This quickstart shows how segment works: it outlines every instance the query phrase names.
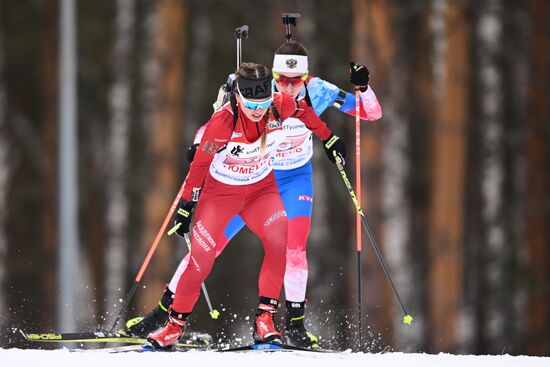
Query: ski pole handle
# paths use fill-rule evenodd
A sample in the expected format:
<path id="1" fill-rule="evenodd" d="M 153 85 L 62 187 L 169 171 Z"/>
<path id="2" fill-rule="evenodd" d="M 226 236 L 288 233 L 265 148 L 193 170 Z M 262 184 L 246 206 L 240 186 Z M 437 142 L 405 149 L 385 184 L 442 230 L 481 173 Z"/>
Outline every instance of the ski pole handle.
<path id="1" fill-rule="evenodd" d="M 179 228 L 181 226 L 181 222 L 179 223 L 178 223 L 167 232 L 167 235 L 170 236 L 176 232 Z"/>

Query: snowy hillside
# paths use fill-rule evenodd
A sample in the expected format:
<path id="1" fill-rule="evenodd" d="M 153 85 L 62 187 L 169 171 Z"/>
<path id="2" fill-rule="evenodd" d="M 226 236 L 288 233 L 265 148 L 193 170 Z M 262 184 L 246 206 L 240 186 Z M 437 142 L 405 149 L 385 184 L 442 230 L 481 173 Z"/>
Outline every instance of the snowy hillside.
<path id="1" fill-rule="evenodd" d="M 87 367 L 154 367 L 158 366 L 199 367 L 251 367 L 270 366 L 337 367 L 461 367 L 469 366 L 478 367 L 488 366 L 493 367 L 545 367 L 550 366 L 550 357 L 474 356 L 459 356 L 444 354 L 435 355 L 394 353 L 378 354 L 350 353 L 328 354 L 305 352 L 278 352 L 268 353 L 264 352 L 226 353 L 194 351 L 182 353 L 133 353 L 110 354 L 102 352 L 92 352 L 78 353 L 61 350 L 52 351 L 11 349 L 0 349 L 0 367 L 24 367 L 29 366 L 52 367 L 70 366 Z"/>

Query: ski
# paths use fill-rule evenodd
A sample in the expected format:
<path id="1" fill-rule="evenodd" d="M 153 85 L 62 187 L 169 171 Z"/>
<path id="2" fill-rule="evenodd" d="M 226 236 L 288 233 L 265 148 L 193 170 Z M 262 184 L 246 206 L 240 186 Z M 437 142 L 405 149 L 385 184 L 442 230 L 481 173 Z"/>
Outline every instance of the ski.
<path id="1" fill-rule="evenodd" d="M 340 353 L 340 351 L 336 351 L 317 348 L 316 349 L 304 348 L 282 343 L 256 343 L 232 348 L 218 349 L 218 352 L 242 352 L 255 351 L 272 352 L 283 351 L 287 352 L 298 351 L 308 352 L 325 353 Z"/>
<path id="2" fill-rule="evenodd" d="M 65 343 L 73 342 L 82 343 L 114 343 L 137 344 L 141 345 L 146 342 L 145 338 L 136 337 L 121 333 L 112 333 L 105 331 L 88 332 L 66 333 L 27 333 L 20 329 L 19 331 L 26 340 L 34 342 L 42 342 Z M 181 341 L 177 345 L 178 347 L 192 349 L 204 349 L 210 347 L 212 340 L 210 335 L 205 333 L 191 332 L 185 334 Z"/>
<path id="3" fill-rule="evenodd" d="M 147 342 L 142 345 L 129 345 L 113 347 L 107 347 L 86 349 L 82 348 L 68 349 L 70 352 L 79 353 L 105 353 L 109 354 L 120 353 L 126 353 L 133 352 L 138 353 L 155 352 L 159 352 L 163 353 L 168 352 L 186 352 L 190 350 L 196 350 L 196 348 L 192 348 L 179 346 L 172 347 L 171 349 L 155 349 L 148 344 Z M 205 349 L 198 349 L 201 350 L 207 350 Z"/>
<path id="4" fill-rule="evenodd" d="M 107 347 L 87 349 L 80 348 L 72 349 L 67 349 L 71 352 L 80 353 L 116 353 L 139 352 L 143 352 L 142 345 L 137 345 L 133 344 L 135 345 L 130 345 L 114 347 Z"/>
<path id="5" fill-rule="evenodd" d="M 328 353 L 344 353 L 346 352 L 318 348 L 316 349 L 303 348 L 294 346 L 288 344 L 272 343 L 262 343 L 258 344 L 253 344 L 231 348 L 215 349 L 210 349 L 219 352 L 292 352 L 305 352 Z M 86 353 L 123 353 L 134 352 L 138 353 L 151 352 L 158 352 L 162 353 L 171 352 L 185 352 L 195 348 L 183 347 L 180 345 L 167 349 L 156 349 L 147 342 L 141 345 L 130 345 L 114 347 L 106 347 L 91 349 L 85 349 L 81 348 L 73 349 L 67 349 L 71 352 Z M 199 349 L 203 351 L 208 349 Z"/>

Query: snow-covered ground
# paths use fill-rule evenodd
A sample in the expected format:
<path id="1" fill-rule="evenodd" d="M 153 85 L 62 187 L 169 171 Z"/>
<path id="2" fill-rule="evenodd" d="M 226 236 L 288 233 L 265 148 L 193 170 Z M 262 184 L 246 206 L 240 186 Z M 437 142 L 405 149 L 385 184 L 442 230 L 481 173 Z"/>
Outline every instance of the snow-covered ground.
<path id="1" fill-rule="evenodd" d="M 269 366 L 340 367 L 464 367 L 468 366 L 477 367 L 544 367 L 550 366 L 550 357 L 534 357 L 522 356 L 516 357 L 504 355 L 494 356 L 475 356 L 471 355 L 461 356 L 445 354 L 434 355 L 422 354 L 388 353 L 384 354 L 350 353 L 326 354 L 306 352 L 271 352 L 221 353 L 210 351 L 193 351 L 181 353 L 128 353 L 110 354 L 103 352 L 93 352 L 77 353 L 64 350 L 47 351 L 43 350 L 0 349 L 0 367 L 25 367 L 29 366 L 50 367 L 75 366 L 82 367 L 199 367 L 254 367 Z"/>

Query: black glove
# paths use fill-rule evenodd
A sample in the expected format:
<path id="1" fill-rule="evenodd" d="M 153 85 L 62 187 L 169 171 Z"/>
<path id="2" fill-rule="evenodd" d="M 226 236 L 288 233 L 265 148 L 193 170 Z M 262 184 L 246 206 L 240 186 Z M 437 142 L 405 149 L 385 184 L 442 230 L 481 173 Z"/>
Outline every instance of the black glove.
<path id="1" fill-rule="evenodd" d="M 193 160 L 197 149 L 199 145 L 198 142 L 197 144 L 193 144 L 193 145 L 189 147 L 186 153 L 186 158 L 189 163 L 191 163 Z"/>
<path id="2" fill-rule="evenodd" d="M 336 163 L 336 156 L 341 160 L 341 164 L 345 166 L 345 161 L 347 153 L 346 147 L 344 143 L 338 136 L 332 134 L 327 140 L 323 141 L 323 145 L 326 153 L 329 159 L 332 163 Z"/>
<path id="3" fill-rule="evenodd" d="M 354 63 L 356 62 L 350 62 L 350 82 L 353 84 L 362 92 L 366 91 L 368 87 L 369 79 L 369 71 L 366 66 Z"/>
<path id="4" fill-rule="evenodd" d="M 174 226 L 180 225 L 176 232 L 177 234 L 182 237 L 189 232 L 189 229 L 191 221 L 193 210 L 195 206 L 195 202 L 188 202 L 183 199 L 181 199 L 177 210 L 174 219 Z"/>

